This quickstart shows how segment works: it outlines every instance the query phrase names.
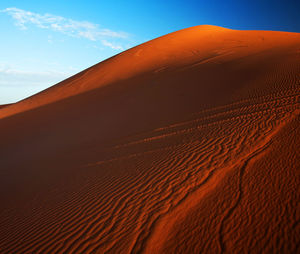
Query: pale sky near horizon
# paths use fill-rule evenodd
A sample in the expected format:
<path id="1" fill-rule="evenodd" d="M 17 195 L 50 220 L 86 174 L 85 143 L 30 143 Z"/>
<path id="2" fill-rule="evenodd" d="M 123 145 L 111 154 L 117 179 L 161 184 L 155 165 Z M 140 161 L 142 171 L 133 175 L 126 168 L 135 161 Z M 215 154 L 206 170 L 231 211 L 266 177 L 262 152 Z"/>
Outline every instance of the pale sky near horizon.
<path id="1" fill-rule="evenodd" d="M 86 68 L 136 45 L 165 34 L 187 27 L 204 24 L 216 25 L 234 29 L 269 30 L 300 32 L 300 1 L 274 1 L 213 0 L 209 1 L 193 0 L 180 1 L 176 0 L 129 1 L 103 1 L 87 0 L 83 1 L 59 0 L 46 1 L 28 0 L 0 0 L 0 29 L 1 33 L 0 48 L 0 104 L 13 103 L 40 91 Z"/>

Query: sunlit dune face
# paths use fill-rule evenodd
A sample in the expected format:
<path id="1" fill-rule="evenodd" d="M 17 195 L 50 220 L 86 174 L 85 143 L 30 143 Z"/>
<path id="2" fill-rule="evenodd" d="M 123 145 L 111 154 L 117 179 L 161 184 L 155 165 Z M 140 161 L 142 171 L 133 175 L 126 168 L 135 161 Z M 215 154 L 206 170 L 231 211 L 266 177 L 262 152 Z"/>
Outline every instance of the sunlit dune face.
<path id="1" fill-rule="evenodd" d="M 240 31 L 211 26 L 197 26 L 166 35 L 126 51 L 94 66 L 38 94 L 17 103 L 0 107 L 1 200 L 0 233 L 0 253 L 226 253 L 271 252 L 296 253 L 299 235 L 297 205 L 299 199 L 297 170 L 299 166 L 297 155 L 299 140 L 299 103 L 300 35 L 295 33 L 256 31 Z"/>

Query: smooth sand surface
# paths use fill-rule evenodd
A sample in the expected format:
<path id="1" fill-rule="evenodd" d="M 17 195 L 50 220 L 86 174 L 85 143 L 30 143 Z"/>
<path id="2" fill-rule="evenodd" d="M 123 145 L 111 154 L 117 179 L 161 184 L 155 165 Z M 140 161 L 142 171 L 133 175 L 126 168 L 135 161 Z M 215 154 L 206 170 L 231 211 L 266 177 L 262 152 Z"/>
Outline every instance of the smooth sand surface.
<path id="1" fill-rule="evenodd" d="M 6 107 L 10 105 L 13 105 L 11 104 L 1 104 L 0 107 L 0 109 Z"/>
<path id="2" fill-rule="evenodd" d="M 197 26 L 166 35 L 138 46 L 104 61 L 42 92 L 17 103 L 0 108 L 0 253 L 298 253 L 300 245 L 299 141 L 300 51 L 300 33 L 261 31 L 240 31 L 211 26 Z"/>

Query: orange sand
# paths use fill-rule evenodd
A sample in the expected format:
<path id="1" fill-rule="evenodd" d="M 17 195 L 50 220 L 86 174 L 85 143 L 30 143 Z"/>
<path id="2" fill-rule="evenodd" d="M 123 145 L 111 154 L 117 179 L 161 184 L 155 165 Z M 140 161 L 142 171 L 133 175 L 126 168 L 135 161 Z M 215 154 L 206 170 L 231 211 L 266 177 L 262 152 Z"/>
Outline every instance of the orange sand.
<path id="1" fill-rule="evenodd" d="M 0 108 L 0 191 L 1 197 L 0 220 L 0 253 L 236 253 L 261 252 L 295 253 L 299 251 L 300 239 L 299 148 L 300 34 L 295 33 L 256 31 L 239 31 L 211 26 L 197 26 L 166 35 L 133 48 L 96 65 L 42 92 L 17 103 Z"/>
<path id="2" fill-rule="evenodd" d="M 6 106 L 11 105 L 13 104 L 1 104 L 0 107 L 0 109 L 4 107 L 8 107 Z"/>

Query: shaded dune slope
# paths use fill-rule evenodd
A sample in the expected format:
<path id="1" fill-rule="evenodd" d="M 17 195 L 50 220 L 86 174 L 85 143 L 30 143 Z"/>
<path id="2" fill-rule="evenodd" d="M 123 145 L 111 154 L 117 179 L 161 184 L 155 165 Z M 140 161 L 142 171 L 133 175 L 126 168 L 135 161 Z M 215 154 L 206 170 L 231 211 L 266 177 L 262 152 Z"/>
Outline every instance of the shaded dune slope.
<path id="1" fill-rule="evenodd" d="M 210 26 L 199 26 L 182 30 L 153 40 L 124 52 L 94 66 L 36 95 L 0 109 L 0 191 L 1 199 L 0 222 L 0 253 L 204 253 L 274 252 L 296 253 L 299 247 L 300 235 L 299 216 L 299 146 L 300 35 L 296 33 L 253 31 L 239 31 Z"/>
<path id="2" fill-rule="evenodd" d="M 0 104 L 0 109 L 8 106 L 12 104 L 2 104 L 1 106 Z"/>

